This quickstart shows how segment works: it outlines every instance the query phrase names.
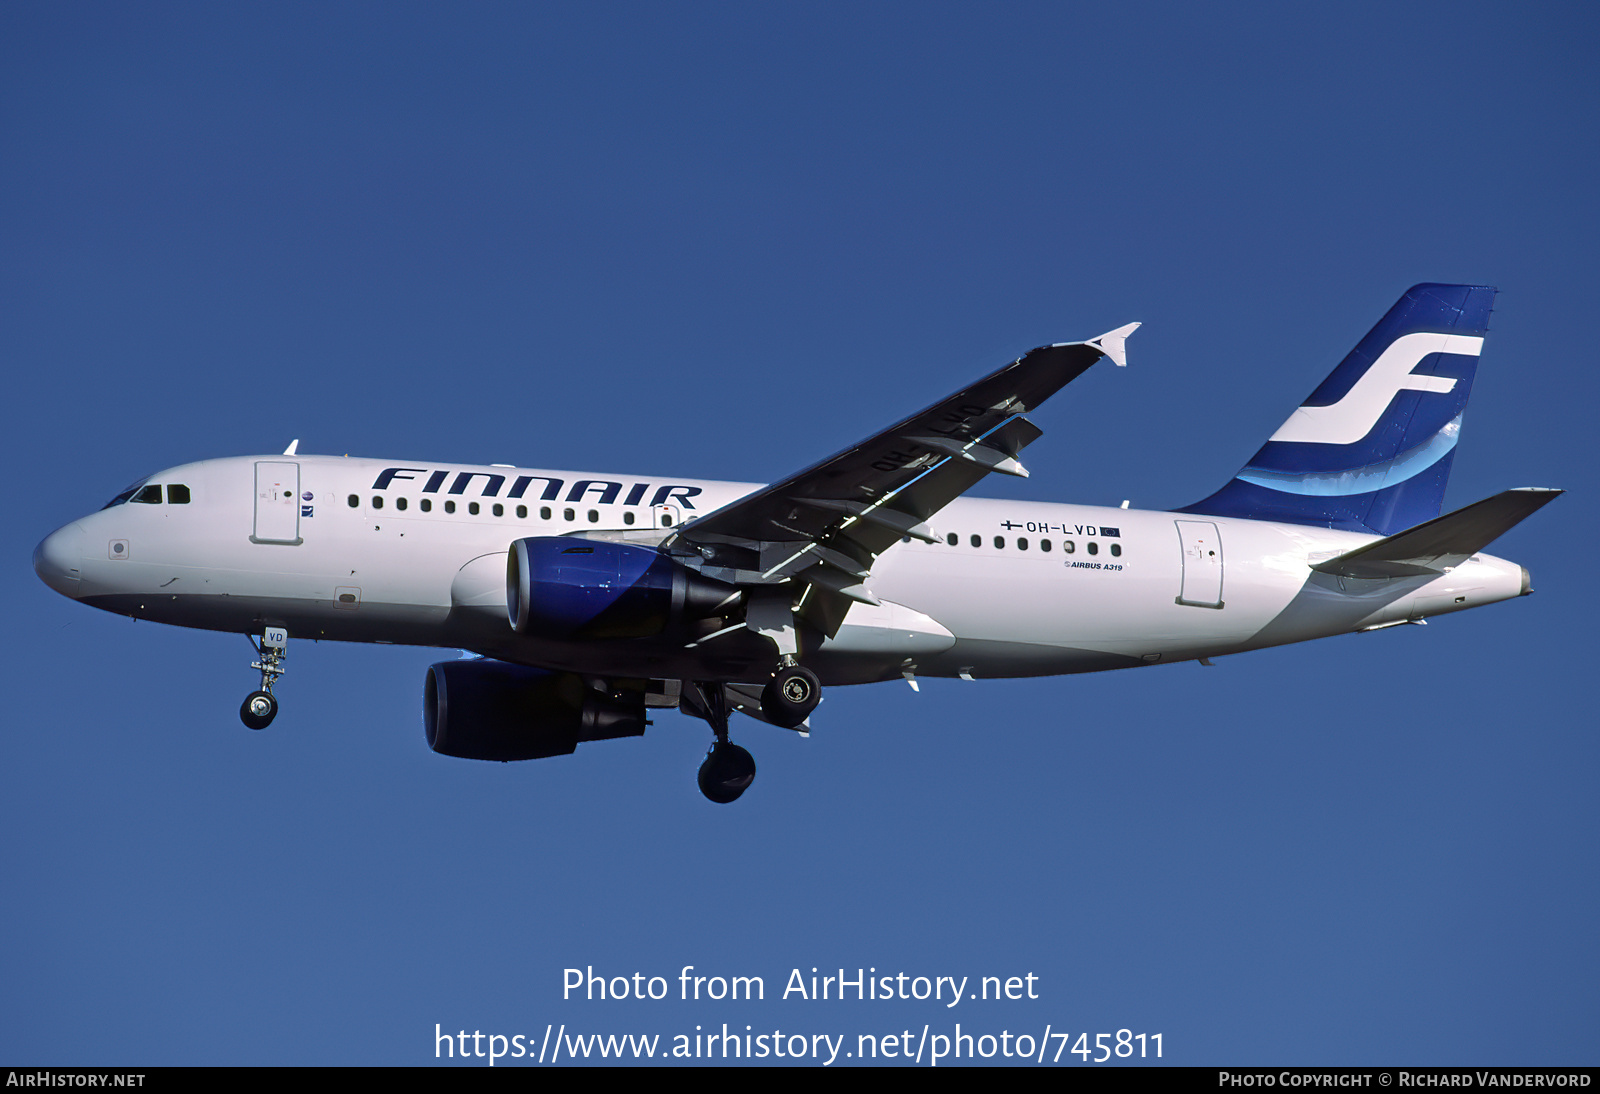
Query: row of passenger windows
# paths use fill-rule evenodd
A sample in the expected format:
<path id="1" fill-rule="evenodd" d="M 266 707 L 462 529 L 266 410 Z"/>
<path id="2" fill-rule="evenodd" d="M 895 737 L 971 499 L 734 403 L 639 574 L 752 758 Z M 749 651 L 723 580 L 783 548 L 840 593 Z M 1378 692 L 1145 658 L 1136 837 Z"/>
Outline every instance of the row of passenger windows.
<path id="1" fill-rule="evenodd" d="M 577 511 L 571 507 L 561 510 L 561 519 L 569 523 L 577 520 Z M 554 519 L 554 510 L 547 505 L 538 509 L 538 518 L 547 521 Z M 454 499 L 445 499 L 442 506 L 445 514 L 456 514 L 458 505 Z M 467 514 L 476 516 L 482 513 L 482 504 L 477 501 L 467 502 Z M 517 519 L 528 519 L 530 511 L 528 506 L 519 503 L 514 509 Z M 407 511 L 409 503 L 406 497 L 396 497 L 392 500 L 396 511 Z M 489 507 L 493 517 L 504 517 L 506 510 L 502 503 L 496 502 Z M 371 509 L 383 509 L 386 501 L 382 495 L 373 495 L 370 500 Z M 1076 541 L 1068 539 L 1062 542 L 1062 552 L 1071 554 L 1077 551 Z M 600 511 L 590 508 L 585 513 L 588 523 L 600 523 Z M 623 523 L 630 526 L 636 524 L 636 516 L 633 510 L 623 510 Z M 1027 537 L 1017 537 L 1014 544 L 1017 550 L 1026 551 L 1031 547 Z M 1085 549 L 1088 554 L 1097 555 L 1101 549 L 1098 541 L 1086 541 Z M 1050 553 L 1053 549 L 1053 541 L 1041 538 L 1037 545 L 1041 552 Z M 432 512 L 433 499 L 424 498 L 417 503 L 421 512 Z M 995 549 L 1006 549 L 1007 537 L 994 535 L 992 542 Z M 352 508 L 360 508 L 360 495 L 350 494 L 346 503 Z M 1123 549 L 1119 543 L 1111 543 L 1109 549 L 1112 557 L 1120 557 Z M 971 547 L 983 547 L 983 536 L 974 534 L 970 536 Z M 960 545 L 959 534 L 947 533 L 946 542 L 952 546 Z M 673 518 L 664 512 L 661 517 L 662 526 L 670 526 Z M 183 491 L 183 502 L 188 500 L 188 487 L 172 487 L 168 489 Z M 145 491 L 156 490 L 158 495 L 154 500 L 159 500 L 159 487 L 147 487 Z M 142 495 L 132 500 L 145 500 Z"/>
<path id="2" fill-rule="evenodd" d="M 545 506 L 538 509 L 539 520 L 554 520 L 554 511 L 550 506 Z M 504 517 L 507 509 L 502 503 L 496 502 L 490 506 L 490 511 L 494 517 Z M 442 505 L 443 513 L 452 514 L 457 513 L 457 501 L 447 498 Z M 472 501 L 467 503 L 467 514 L 476 516 L 482 514 L 481 502 Z M 519 503 L 515 508 L 515 516 L 520 519 L 528 519 L 530 510 L 528 506 Z M 577 510 L 565 507 L 562 511 L 562 519 L 570 523 L 577 520 Z M 370 503 L 372 509 L 377 510 L 384 508 L 385 500 L 382 495 L 372 495 Z M 636 513 L 632 510 L 623 510 L 623 523 L 630 526 L 636 524 Z M 394 508 L 399 511 L 407 510 L 409 503 L 406 497 L 397 497 L 393 499 Z M 433 499 L 423 498 L 417 504 L 421 512 L 432 512 Z M 600 523 L 600 512 L 595 509 L 587 509 L 586 518 L 589 523 Z M 358 495 L 352 494 L 348 496 L 348 507 L 359 508 L 361 501 Z M 661 516 L 662 526 L 671 526 L 672 516 L 664 512 Z"/>
<path id="3" fill-rule="evenodd" d="M 1077 551 L 1076 541 L 1070 539 L 1062 541 L 1061 549 L 1064 553 L 1071 554 Z M 1091 555 L 1098 555 L 1101 546 L 1096 540 L 1088 540 L 1085 545 L 1086 552 Z M 1038 551 L 1048 553 L 1053 550 L 1053 540 L 1042 539 L 1037 542 Z M 1015 541 L 1016 550 L 1025 551 L 1030 548 L 1030 540 L 1024 537 L 1017 537 Z M 992 543 L 994 548 L 1004 550 L 1007 546 L 1007 538 L 1003 536 L 993 536 Z M 972 547 L 980 548 L 985 544 L 982 535 L 972 534 L 969 541 Z M 960 536 L 954 532 L 946 534 L 946 543 L 951 546 L 959 546 Z M 1112 557 L 1120 557 L 1122 553 L 1121 543 L 1110 543 L 1109 550 Z"/>

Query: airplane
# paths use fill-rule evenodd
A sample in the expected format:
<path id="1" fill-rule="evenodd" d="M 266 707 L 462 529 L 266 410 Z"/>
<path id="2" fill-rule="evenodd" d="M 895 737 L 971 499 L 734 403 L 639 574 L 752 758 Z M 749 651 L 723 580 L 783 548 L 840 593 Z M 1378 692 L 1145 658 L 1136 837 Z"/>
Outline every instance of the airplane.
<path id="1" fill-rule="evenodd" d="M 1027 475 L 1019 453 L 1043 433 L 1025 415 L 1101 359 L 1122 367 L 1135 322 L 1086 341 L 1043 346 L 857 444 L 772 484 L 297 454 L 296 440 L 283 454 L 209 459 L 143 477 L 98 510 L 51 533 L 34 551 L 34 569 L 48 586 L 79 602 L 137 619 L 249 635 L 261 684 L 240 707 L 243 724 L 259 731 L 275 718 L 289 637 L 457 648 L 465 655 L 429 667 L 422 701 L 425 739 L 437 754 L 502 762 L 570 754 L 583 742 L 642 735 L 651 710 L 674 707 L 708 723 L 714 735 L 697 779 L 708 800 L 732 803 L 755 779 L 754 757 L 729 739 L 732 712 L 807 735 L 824 687 L 926 677 L 977 679 L 1057 675 L 1199 660 L 1315 638 L 1410 624 L 1532 592 L 1528 570 L 1482 549 L 1563 491 L 1512 488 L 1441 517 L 1444 491 L 1496 291 L 1488 286 L 1423 284 L 1411 287 L 1235 476 L 1206 499 L 1166 512 L 965 497 L 988 474 Z"/>

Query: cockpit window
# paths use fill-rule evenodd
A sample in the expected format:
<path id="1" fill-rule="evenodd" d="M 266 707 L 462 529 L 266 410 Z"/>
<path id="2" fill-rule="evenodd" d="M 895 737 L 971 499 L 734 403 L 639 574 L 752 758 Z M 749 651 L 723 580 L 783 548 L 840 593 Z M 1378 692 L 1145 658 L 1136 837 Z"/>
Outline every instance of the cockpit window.
<path id="1" fill-rule="evenodd" d="M 127 503 L 144 485 L 146 481 L 142 478 L 119 493 L 101 508 L 107 509 L 117 505 Z"/>
<path id="2" fill-rule="evenodd" d="M 159 484 L 147 484 L 147 480 L 141 479 L 118 494 L 101 508 L 106 509 L 129 502 L 148 504 L 160 504 L 163 499 L 163 486 Z M 165 488 L 167 502 L 173 504 L 189 504 L 191 500 L 191 488 L 184 484 L 168 484 Z"/>

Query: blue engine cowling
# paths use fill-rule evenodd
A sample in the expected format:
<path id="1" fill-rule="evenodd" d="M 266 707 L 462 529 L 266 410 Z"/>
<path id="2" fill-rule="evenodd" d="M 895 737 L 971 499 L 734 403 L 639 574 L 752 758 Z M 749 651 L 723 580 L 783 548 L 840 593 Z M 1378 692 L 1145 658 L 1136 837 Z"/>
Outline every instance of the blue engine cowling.
<path id="1" fill-rule="evenodd" d="M 737 587 L 702 576 L 655 549 L 635 545 L 564 537 L 537 537 L 514 541 L 508 554 L 507 583 L 508 617 L 517 633 L 552 639 L 638 638 L 663 634 L 672 626 L 707 617 L 737 593 Z"/>
<path id="2" fill-rule="evenodd" d="M 443 662 L 430 666 L 425 683 L 424 725 L 428 746 L 437 753 L 463 758 L 501 761 L 524 760 L 572 753 L 579 742 L 643 735 L 646 724 L 643 692 L 599 693 L 577 676 L 486 659 Z"/>

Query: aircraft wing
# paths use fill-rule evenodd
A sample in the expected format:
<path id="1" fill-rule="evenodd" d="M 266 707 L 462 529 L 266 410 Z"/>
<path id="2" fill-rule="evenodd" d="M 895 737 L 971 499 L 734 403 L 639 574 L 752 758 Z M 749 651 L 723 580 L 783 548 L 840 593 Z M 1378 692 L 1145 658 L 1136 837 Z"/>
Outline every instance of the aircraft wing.
<path id="1" fill-rule="evenodd" d="M 1017 454 L 1043 432 L 1023 416 L 1106 355 L 1123 366 L 1125 340 L 1139 324 L 1133 323 L 1088 341 L 1041 347 L 917 413 L 824 460 L 682 526 L 663 546 L 678 559 L 708 576 L 746 586 L 788 586 L 799 596 L 798 613 L 827 635 L 835 634 L 851 602 L 878 603 L 865 585 L 876 557 L 905 536 L 935 542 L 925 521 L 992 471 L 1026 477 Z"/>

